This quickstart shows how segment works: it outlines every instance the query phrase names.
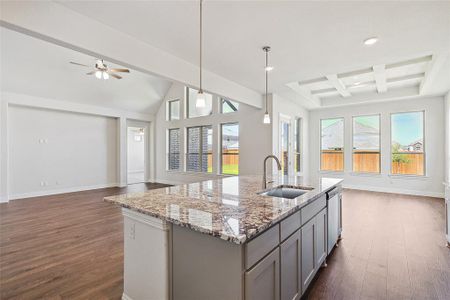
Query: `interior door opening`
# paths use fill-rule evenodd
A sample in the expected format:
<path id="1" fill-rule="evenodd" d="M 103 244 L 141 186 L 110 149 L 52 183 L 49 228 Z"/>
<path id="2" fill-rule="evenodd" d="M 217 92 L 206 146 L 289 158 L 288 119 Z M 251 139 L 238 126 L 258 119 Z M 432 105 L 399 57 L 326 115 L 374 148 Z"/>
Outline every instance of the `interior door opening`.
<path id="1" fill-rule="evenodd" d="M 145 155 L 146 151 L 147 135 L 147 128 L 143 127 L 132 127 L 128 127 L 127 158 L 127 183 L 132 184 L 141 183 L 146 181 L 146 162 Z"/>

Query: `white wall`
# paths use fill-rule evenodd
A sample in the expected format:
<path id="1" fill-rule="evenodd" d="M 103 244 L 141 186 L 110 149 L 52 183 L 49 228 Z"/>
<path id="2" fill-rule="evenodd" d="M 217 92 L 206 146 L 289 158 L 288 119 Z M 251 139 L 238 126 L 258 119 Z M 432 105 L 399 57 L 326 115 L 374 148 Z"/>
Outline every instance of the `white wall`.
<path id="1" fill-rule="evenodd" d="M 445 158 L 446 156 L 446 162 L 445 167 L 446 165 L 445 179 L 448 185 L 450 185 L 450 92 L 448 92 L 445 98 L 445 125 L 446 123 L 445 130 L 445 145 L 446 153 Z"/>
<path id="2" fill-rule="evenodd" d="M 301 118 L 302 129 L 301 136 L 301 169 L 300 175 L 309 175 L 309 111 L 297 104 L 276 94 L 272 94 L 269 99 L 269 105 L 271 113 L 272 129 L 272 151 L 281 161 L 280 148 L 281 137 L 280 134 L 280 116 L 290 118 L 290 135 L 291 151 L 293 154 L 294 140 L 294 134 L 295 118 Z M 291 167 L 293 171 L 294 158 L 293 155 L 291 155 Z"/>
<path id="3" fill-rule="evenodd" d="M 270 126 L 262 123 L 264 111 L 241 103 L 238 112 L 225 114 L 219 114 L 219 97 L 213 96 L 213 115 L 188 119 L 184 118 L 185 112 L 185 88 L 183 84 L 174 83 L 167 94 L 157 114 L 156 119 L 155 133 L 156 139 L 155 144 L 156 182 L 173 183 L 192 182 L 219 177 L 219 155 L 220 123 L 238 122 L 240 133 L 239 141 L 240 145 L 240 164 L 239 169 L 241 175 L 254 174 L 262 174 L 262 164 L 264 157 L 271 153 L 271 137 Z M 201 125 L 212 125 L 213 129 L 213 170 L 212 174 L 166 170 L 167 152 L 167 130 L 170 128 L 181 128 L 181 140 L 185 141 L 185 127 L 197 126 Z M 167 101 L 181 99 L 181 120 L 167 122 L 166 117 Z M 185 143 L 182 143 L 181 152 L 185 153 Z M 184 155 L 181 155 L 181 165 L 184 166 Z"/>
<path id="4" fill-rule="evenodd" d="M 428 97 L 424 98 L 369 104 L 340 107 L 310 111 L 310 175 L 316 178 L 321 176 L 344 178 L 344 187 L 399 193 L 425 195 L 442 197 L 444 190 L 442 183 L 444 179 L 444 104 L 443 97 Z M 422 177 L 408 176 L 389 176 L 390 168 L 390 113 L 410 111 L 417 111 L 425 109 L 425 134 L 426 176 Z M 381 113 L 381 175 L 357 175 L 352 172 L 352 116 Z M 320 172 L 320 118 L 345 117 L 345 136 L 344 173 Z"/>
<path id="5" fill-rule="evenodd" d="M 81 189 L 87 189 L 117 185 L 117 141 L 116 120 L 112 118 L 18 106 L 9 106 L 9 175 L 10 199 L 27 197 L 31 195 L 50 194 L 60 190 Z"/>

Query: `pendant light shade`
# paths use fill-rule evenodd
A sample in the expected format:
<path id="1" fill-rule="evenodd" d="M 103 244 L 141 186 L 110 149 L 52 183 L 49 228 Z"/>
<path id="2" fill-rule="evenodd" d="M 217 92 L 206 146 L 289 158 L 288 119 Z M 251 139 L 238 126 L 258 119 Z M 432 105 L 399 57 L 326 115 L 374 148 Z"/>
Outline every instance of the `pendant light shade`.
<path id="1" fill-rule="evenodd" d="M 203 0 L 200 0 L 200 10 L 199 17 L 200 15 L 199 22 L 200 27 L 199 42 L 199 61 L 200 69 L 199 78 L 200 88 L 197 95 L 196 104 L 196 108 L 202 108 L 206 107 L 206 102 L 205 95 L 202 88 L 202 18 L 203 20 L 202 12 Z"/>
<path id="2" fill-rule="evenodd" d="M 268 52 L 269 52 L 271 48 L 268 46 L 263 47 L 263 49 L 265 53 L 265 112 L 263 120 L 264 125 L 265 124 L 269 124 L 271 123 L 270 116 L 268 112 L 268 72 L 272 70 L 273 68 L 268 65 Z"/>
<path id="3" fill-rule="evenodd" d="M 206 99 L 205 95 L 203 91 L 199 91 L 197 95 L 196 104 L 196 108 L 202 108 L 206 107 Z"/>

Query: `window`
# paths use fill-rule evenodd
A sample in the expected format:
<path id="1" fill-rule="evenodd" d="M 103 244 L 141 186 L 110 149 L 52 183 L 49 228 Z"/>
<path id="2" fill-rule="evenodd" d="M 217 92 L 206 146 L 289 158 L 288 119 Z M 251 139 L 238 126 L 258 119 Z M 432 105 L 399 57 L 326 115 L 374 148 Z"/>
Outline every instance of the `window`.
<path id="1" fill-rule="evenodd" d="M 173 100 L 168 102 L 168 119 L 169 121 L 178 120 L 180 119 L 180 101 L 178 100 Z"/>
<path id="2" fill-rule="evenodd" d="M 188 88 L 187 89 L 187 116 L 188 118 L 192 118 L 202 116 L 207 116 L 212 114 L 212 95 L 207 93 L 205 93 L 205 98 L 206 106 L 203 108 L 197 108 L 196 105 L 196 101 L 198 92 L 196 89 Z"/>
<path id="3" fill-rule="evenodd" d="M 380 115 L 372 115 L 370 116 L 361 116 L 353 117 L 353 172 L 380 173 Z"/>
<path id="4" fill-rule="evenodd" d="M 199 126 L 197 127 L 193 127 L 187 128 L 187 146 L 186 169 L 188 171 L 201 172 L 205 172 L 212 173 L 212 126 Z"/>
<path id="5" fill-rule="evenodd" d="M 327 119 L 321 120 L 321 170 L 326 171 L 344 171 L 344 118 L 335 118 L 333 119 Z"/>
<path id="6" fill-rule="evenodd" d="M 301 118 L 297 118 L 296 120 L 295 118 L 294 135 L 294 163 L 295 173 L 297 173 L 301 171 Z"/>
<path id="7" fill-rule="evenodd" d="M 289 150 L 290 140 L 290 120 L 286 119 L 281 119 L 280 117 L 280 144 L 281 162 L 280 160 L 282 173 L 284 175 L 288 175 L 289 173 L 289 165 L 290 157 L 289 159 L 290 154 Z"/>
<path id="8" fill-rule="evenodd" d="M 180 168 L 180 129 L 169 129 L 168 134 L 168 169 L 171 170 L 179 170 Z"/>
<path id="9" fill-rule="evenodd" d="M 221 129 L 221 173 L 235 175 L 239 174 L 239 124 L 235 123 L 228 124 L 222 124 Z"/>
<path id="10" fill-rule="evenodd" d="M 221 112 L 225 114 L 226 113 L 230 113 L 238 111 L 239 107 L 239 103 L 234 101 L 223 98 L 221 100 Z"/>
<path id="11" fill-rule="evenodd" d="M 412 112 L 391 114 L 391 174 L 417 175 L 425 175 L 424 142 L 424 111 L 419 112 Z"/>

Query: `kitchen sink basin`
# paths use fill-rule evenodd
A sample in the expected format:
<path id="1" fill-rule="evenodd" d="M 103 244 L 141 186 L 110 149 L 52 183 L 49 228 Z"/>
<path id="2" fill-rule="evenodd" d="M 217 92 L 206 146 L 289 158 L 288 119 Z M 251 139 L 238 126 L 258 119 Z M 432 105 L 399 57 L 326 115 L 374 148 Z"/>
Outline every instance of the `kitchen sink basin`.
<path id="1" fill-rule="evenodd" d="M 308 192 L 314 188 L 308 187 L 303 187 L 288 185 L 281 185 L 265 191 L 258 193 L 265 196 L 267 196 L 283 198 L 293 199 L 302 195 Z"/>

